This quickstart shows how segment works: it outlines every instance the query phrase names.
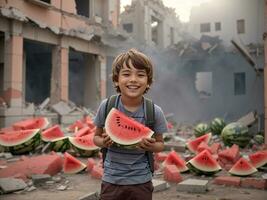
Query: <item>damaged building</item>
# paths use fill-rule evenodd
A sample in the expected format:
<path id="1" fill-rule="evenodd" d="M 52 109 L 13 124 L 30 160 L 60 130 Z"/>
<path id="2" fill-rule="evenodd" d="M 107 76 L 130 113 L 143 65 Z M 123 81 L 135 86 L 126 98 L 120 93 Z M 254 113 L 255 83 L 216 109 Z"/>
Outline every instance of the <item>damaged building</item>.
<path id="1" fill-rule="evenodd" d="M 34 108 L 39 105 L 48 98 L 51 105 L 55 104 L 61 101 L 72 102 L 80 106 L 96 109 L 101 99 L 106 96 L 107 73 L 106 72 L 107 65 L 110 65 L 116 51 L 113 45 L 117 39 L 125 40 L 124 36 L 116 32 L 119 20 L 120 0 L 70 0 L 66 1 L 60 0 L 10 0 L 6 1 L 2 0 L 0 3 L 0 98 L 0 127 L 8 126 L 13 122 L 23 118 L 34 116 L 36 114 Z"/>
<path id="2" fill-rule="evenodd" d="M 153 47 L 160 48 L 165 48 L 174 44 L 179 40 L 179 35 L 180 23 L 179 19 L 176 15 L 175 10 L 172 8 L 165 7 L 162 0 L 147 0 L 141 1 L 133 0 L 131 5 L 125 7 L 125 11 L 121 13 L 121 18 L 120 27 L 141 44 L 146 45 Z"/>

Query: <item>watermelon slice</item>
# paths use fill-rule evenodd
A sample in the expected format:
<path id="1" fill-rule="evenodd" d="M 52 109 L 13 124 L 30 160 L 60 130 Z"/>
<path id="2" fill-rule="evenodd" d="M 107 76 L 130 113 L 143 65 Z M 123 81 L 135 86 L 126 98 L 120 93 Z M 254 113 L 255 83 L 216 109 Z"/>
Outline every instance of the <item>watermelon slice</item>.
<path id="1" fill-rule="evenodd" d="M 207 150 L 211 153 L 212 153 L 211 149 L 206 142 L 202 142 L 198 145 L 197 149 L 197 153 L 199 153 L 203 151 L 203 150 Z"/>
<path id="2" fill-rule="evenodd" d="M 19 130 L 36 129 L 43 129 L 47 128 L 47 127 L 49 124 L 49 122 L 47 118 L 45 117 L 40 117 L 38 118 L 33 118 L 20 121 L 13 124 L 12 126 L 15 130 Z"/>
<path id="3" fill-rule="evenodd" d="M 247 176 L 252 174 L 256 172 L 257 172 L 257 170 L 253 165 L 249 163 L 249 161 L 242 157 L 232 166 L 232 167 L 229 171 L 230 174 L 238 176 Z"/>
<path id="4" fill-rule="evenodd" d="M 35 149 L 40 143 L 40 129 L 31 129 L 29 130 L 9 131 L 8 133 L 4 134 L 0 134 L 0 145 L 4 147 L 7 151 L 9 151 L 13 154 L 20 154 L 27 153 Z"/>
<path id="5" fill-rule="evenodd" d="M 93 140 L 94 134 L 90 134 L 85 136 L 79 137 L 69 137 L 69 140 L 72 146 L 75 151 L 75 152 L 79 153 L 80 156 L 91 156 L 93 155 L 95 151 L 99 149 L 99 147 L 94 144 Z"/>
<path id="6" fill-rule="evenodd" d="M 150 138 L 153 134 L 154 132 L 150 129 L 142 124 L 127 116 L 125 114 L 114 108 L 112 108 L 109 113 L 107 117 L 105 122 L 105 126 L 106 132 L 114 142 L 123 145 L 131 145 L 135 144 L 139 142 L 144 138 Z"/>
<path id="7" fill-rule="evenodd" d="M 217 161 L 212 157 L 211 153 L 207 150 L 203 150 L 203 151 L 190 160 L 188 161 L 187 165 L 191 171 L 192 171 L 198 174 L 212 175 L 212 174 L 216 173 L 221 170 L 221 168 Z"/>
<path id="8" fill-rule="evenodd" d="M 48 142 L 61 137 L 64 137 L 64 134 L 61 130 L 59 126 L 60 125 L 55 125 L 47 129 L 41 133 L 42 139 L 43 141 Z"/>
<path id="9" fill-rule="evenodd" d="M 171 151 L 168 155 L 163 163 L 163 165 L 174 165 L 178 168 L 179 172 L 184 172 L 188 171 L 188 166 L 187 168 L 186 163 L 175 151 Z"/>
<path id="10" fill-rule="evenodd" d="M 259 168 L 267 164 L 267 150 L 263 150 L 265 151 L 259 151 L 249 155 L 249 158 L 251 163 L 255 168 Z"/>
<path id="11" fill-rule="evenodd" d="M 226 160 L 231 162 L 234 163 L 240 158 L 239 146 L 235 144 L 234 144 L 230 147 L 232 148 L 229 148 L 225 149 L 218 153 L 219 158 L 222 159 L 226 159 Z"/>
<path id="12" fill-rule="evenodd" d="M 79 130 L 85 126 L 83 122 L 79 120 L 76 121 L 72 124 L 66 128 L 68 132 L 75 132 Z"/>
<path id="13" fill-rule="evenodd" d="M 208 133 L 206 134 L 201 136 L 196 138 L 197 139 L 191 140 L 188 141 L 186 145 L 189 150 L 193 153 L 197 153 L 197 149 L 200 143 L 203 142 L 207 143 L 208 144 L 212 136 L 212 133 Z"/>
<path id="14" fill-rule="evenodd" d="M 84 127 L 82 128 L 76 132 L 74 133 L 74 137 L 80 137 L 93 133 L 93 131 L 88 127 Z"/>
<path id="15" fill-rule="evenodd" d="M 77 173 L 85 169 L 86 167 L 86 165 L 79 160 L 74 157 L 68 153 L 66 151 L 64 154 L 63 169 L 64 173 L 71 174 Z"/>

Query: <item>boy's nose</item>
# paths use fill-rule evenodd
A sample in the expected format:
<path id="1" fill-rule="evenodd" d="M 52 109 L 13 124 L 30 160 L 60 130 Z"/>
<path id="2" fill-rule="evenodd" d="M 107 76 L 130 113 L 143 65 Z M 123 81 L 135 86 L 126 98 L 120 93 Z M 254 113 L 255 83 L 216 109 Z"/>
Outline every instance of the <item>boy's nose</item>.
<path id="1" fill-rule="evenodd" d="M 133 75 L 130 76 L 130 81 L 135 81 L 137 78 L 137 76 L 133 74 Z"/>

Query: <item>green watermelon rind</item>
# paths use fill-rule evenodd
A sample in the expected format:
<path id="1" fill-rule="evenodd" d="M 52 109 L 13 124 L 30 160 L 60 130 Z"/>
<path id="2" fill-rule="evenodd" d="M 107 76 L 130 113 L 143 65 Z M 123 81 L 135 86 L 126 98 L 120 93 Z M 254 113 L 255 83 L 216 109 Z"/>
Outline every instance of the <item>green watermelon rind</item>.
<path id="1" fill-rule="evenodd" d="M 105 125 L 105 129 L 107 134 L 108 134 L 112 141 L 113 141 L 118 144 L 123 145 L 129 146 L 130 145 L 134 145 L 138 143 L 142 140 L 142 138 L 151 138 L 153 136 L 154 132 L 150 129 L 144 125 L 132 119 L 131 119 L 124 114 L 117 110 L 118 109 L 112 108 L 109 113 L 107 117 L 106 116 Z M 147 128 L 145 129 L 150 131 L 145 133 L 147 135 L 141 138 L 136 139 L 132 139 L 127 141 L 127 139 L 126 138 L 122 139 L 115 135 L 117 133 L 113 133 L 113 132 L 110 127 L 109 122 L 110 124 L 113 120 L 112 117 L 113 113 L 118 113 L 124 118 L 130 119 L 132 124 L 130 125 L 134 125 L 135 124 L 142 128 Z"/>
<path id="2" fill-rule="evenodd" d="M 221 167 L 218 163 L 212 156 L 209 152 L 208 150 L 203 150 L 203 151 L 191 159 L 187 162 L 187 166 L 189 166 L 189 169 L 193 167 L 192 166 L 198 170 L 200 172 L 198 173 L 207 174 L 211 174 L 219 172 L 221 169 Z M 213 162 L 215 166 L 214 165 L 212 169 L 211 165 L 208 169 L 207 164 L 206 167 L 204 162 L 202 165 L 198 159 L 202 156 L 204 156 L 208 157 L 209 160 L 210 158 L 210 162 Z M 209 161 L 207 159 L 203 159 L 207 162 Z M 196 171 L 194 170 L 193 170 L 194 172 Z"/>
<path id="3" fill-rule="evenodd" d="M 225 126 L 223 130 L 222 129 L 221 137 L 223 141 L 226 146 L 232 146 L 233 144 L 237 144 L 238 146 L 242 148 L 246 147 L 251 139 L 251 137 L 248 132 L 248 128 L 240 123 L 238 122 L 234 122 Z"/>
<path id="4" fill-rule="evenodd" d="M 26 142 L 35 136 L 35 135 L 40 134 L 40 129 L 33 129 L 29 130 L 24 130 L 27 131 L 32 131 L 32 134 L 27 137 L 22 139 L 16 143 L 10 144 L 9 144 L 4 141 L 0 139 L 0 145 L 6 147 L 12 147 L 18 145 L 20 145 Z M 19 132 L 21 131 L 16 131 Z M 22 131 L 24 131 L 23 129 Z M 11 132 L 10 134 L 12 134 Z"/>
<path id="5" fill-rule="evenodd" d="M 204 123 L 199 123 L 199 125 L 198 123 L 194 129 L 194 133 L 196 137 L 199 137 L 205 134 L 210 132 L 210 128 L 208 124 Z"/>
<path id="6" fill-rule="evenodd" d="M 57 138 L 48 142 L 49 144 L 49 149 L 57 152 L 64 152 L 70 148 L 70 145 L 69 140 L 67 136 L 65 136 L 63 137 Z"/>
<path id="7" fill-rule="evenodd" d="M 251 164 L 245 159 L 241 157 L 232 167 L 228 172 L 232 175 L 237 176 L 243 176 L 241 177 L 249 176 L 259 171 Z M 251 170 L 249 171 L 243 171 L 243 172 L 240 170 L 236 169 L 237 167 L 237 166 L 241 160 L 241 159 L 246 161 L 247 163 L 251 168 Z"/>
<path id="8" fill-rule="evenodd" d="M 99 147 L 97 146 L 85 148 L 77 143 L 75 139 L 75 137 L 69 137 L 69 141 L 73 150 L 77 153 L 79 154 L 79 156 L 85 157 L 89 157 L 93 156 L 99 151 Z"/>
<path id="9" fill-rule="evenodd" d="M 211 132 L 216 135 L 220 135 L 223 129 L 226 125 L 226 124 L 222 118 L 215 118 L 211 121 L 210 126 Z"/>
<path id="10" fill-rule="evenodd" d="M 217 173 L 221 171 L 221 169 L 216 171 L 203 171 L 198 169 L 190 163 L 188 161 L 186 164 L 187 168 L 188 166 L 189 171 L 196 174 L 197 175 L 201 175 L 212 176 Z"/>
<path id="11" fill-rule="evenodd" d="M 18 145 L 6 147 L 6 151 L 12 153 L 14 155 L 19 155 L 29 153 L 33 151 L 36 147 L 40 145 L 42 141 L 41 142 L 41 138 L 40 134 L 36 134 L 36 135 L 24 143 Z"/>

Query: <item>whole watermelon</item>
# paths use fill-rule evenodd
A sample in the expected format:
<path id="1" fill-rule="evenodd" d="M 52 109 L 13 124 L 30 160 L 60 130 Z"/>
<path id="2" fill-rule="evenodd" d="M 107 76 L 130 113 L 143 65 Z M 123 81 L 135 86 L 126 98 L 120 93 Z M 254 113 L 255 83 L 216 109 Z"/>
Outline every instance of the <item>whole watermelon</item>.
<path id="1" fill-rule="evenodd" d="M 199 137 L 205 134 L 210 132 L 210 128 L 208 124 L 204 123 L 200 123 L 196 125 L 194 129 L 194 133 L 196 137 Z"/>
<path id="2" fill-rule="evenodd" d="M 222 131 L 221 136 L 223 141 L 226 146 L 231 146 L 234 144 L 235 144 L 242 148 L 246 146 L 250 141 L 252 138 L 250 134 L 249 135 L 248 127 L 241 124 L 242 123 L 237 122 L 233 122 L 225 126 L 223 130 Z"/>
<path id="3" fill-rule="evenodd" d="M 220 135 L 223 129 L 226 125 L 225 121 L 221 118 L 215 118 L 211 121 L 210 126 L 210 127 L 212 134 L 216 135 Z"/>

